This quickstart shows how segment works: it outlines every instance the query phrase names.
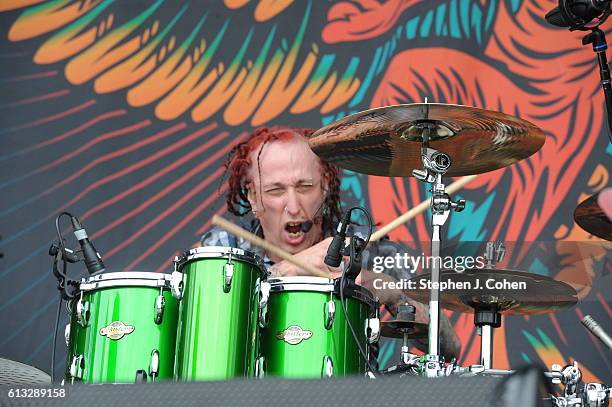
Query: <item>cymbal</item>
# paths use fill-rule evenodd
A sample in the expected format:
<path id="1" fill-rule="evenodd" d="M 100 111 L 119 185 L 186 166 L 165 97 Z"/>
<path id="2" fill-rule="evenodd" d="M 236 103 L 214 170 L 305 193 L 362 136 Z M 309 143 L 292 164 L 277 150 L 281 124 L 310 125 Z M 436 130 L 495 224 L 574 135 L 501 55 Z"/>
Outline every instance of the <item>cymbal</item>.
<path id="1" fill-rule="evenodd" d="M 482 173 L 505 167 L 530 156 L 541 148 L 545 140 L 542 130 L 525 120 L 503 113 L 459 105 L 424 103 L 416 103 L 381 107 L 357 113 L 338 120 L 316 131 L 309 139 L 310 148 L 323 159 L 343 168 L 366 174 L 382 176 L 412 176 L 412 169 L 422 169 L 421 150 L 424 132 L 429 132 L 429 147 L 450 155 L 452 164 L 446 176 L 459 176 Z"/>
<path id="2" fill-rule="evenodd" d="M 601 207 L 598 202 L 599 193 L 586 199 L 578 205 L 574 212 L 574 221 L 584 230 L 596 236 L 605 240 L 612 241 L 612 223 Z"/>
<path id="3" fill-rule="evenodd" d="M 51 379 L 48 374 L 32 366 L 8 359 L 0 358 L 0 385 L 25 386 L 47 386 L 51 384 Z"/>
<path id="4" fill-rule="evenodd" d="M 576 304 L 578 300 L 576 291 L 566 283 L 555 280 L 549 277 L 522 271 L 497 269 L 470 269 L 458 274 L 453 270 L 443 270 L 440 274 L 440 283 L 446 283 L 448 288 L 442 290 L 441 284 L 440 299 L 441 307 L 455 311 L 471 313 L 476 309 L 487 309 L 496 308 L 501 314 L 518 315 L 528 315 L 554 312 L 571 307 Z M 429 302 L 429 288 L 424 288 L 405 290 L 408 296 L 420 302 L 425 303 Z M 415 287 L 421 287 L 421 280 L 430 281 L 430 273 L 425 273 L 409 280 L 415 282 Z M 495 287 L 495 284 L 506 284 L 506 287 Z"/>
<path id="5" fill-rule="evenodd" d="M 408 320 L 404 320 L 394 319 L 396 320 L 384 321 L 381 322 L 381 335 L 385 337 L 398 338 L 402 339 L 405 333 L 408 334 L 408 339 L 415 339 L 426 338 L 428 335 L 428 324 Z"/>

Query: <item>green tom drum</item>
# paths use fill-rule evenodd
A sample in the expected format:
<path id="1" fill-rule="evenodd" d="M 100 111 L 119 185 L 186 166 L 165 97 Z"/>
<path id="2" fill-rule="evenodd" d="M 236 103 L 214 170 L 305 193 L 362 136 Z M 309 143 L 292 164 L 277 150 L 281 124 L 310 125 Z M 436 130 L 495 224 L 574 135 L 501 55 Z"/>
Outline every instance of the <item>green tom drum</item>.
<path id="1" fill-rule="evenodd" d="M 87 383 L 120 383 L 147 382 L 173 378 L 173 370 L 178 312 L 179 307 L 178 302 L 172 295 L 170 289 L 171 275 L 147 272 L 118 272 L 116 273 L 105 273 L 81 280 L 79 297 L 70 302 L 71 321 L 66 327 L 66 340 L 68 347 L 68 357 L 65 378 L 69 382 L 81 381 Z"/>
<path id="2" fill-rule="evenodd" d="M 174 287 L 173 292 L 181 300 L 176 353 L 175 378 L 185 381 L 204 380 L 221 380 L 253 376 L 254 372 L 254 362 L 257 351 L 257 324 L 261 287 L 266 276 L 262 258 L 253 253 L 236 248 L 211 246 L 192 249 L 175 259 Z"/>
<path id="3" fill-rule="evenodd" d="M 269 278 L 270 292 L 267 306 L 268 314 L 267 326 L 261 330 L 261 355 L 257 362 L 259 376 L 274 376 L 288 378 L 316 378 L 336 376 L 363 375 L 366 371 L 366 365 L 348 325 L 347 320 L 351 322 L 357 336 L 357 340 L 369 358 L 368 345 L 378 339 L 377 303 L 373 296 L 367 289 L 356 285 L 345 288 L 346 319 L 340 303 L 339 281 L 316 277 L 300 277 Z"/>

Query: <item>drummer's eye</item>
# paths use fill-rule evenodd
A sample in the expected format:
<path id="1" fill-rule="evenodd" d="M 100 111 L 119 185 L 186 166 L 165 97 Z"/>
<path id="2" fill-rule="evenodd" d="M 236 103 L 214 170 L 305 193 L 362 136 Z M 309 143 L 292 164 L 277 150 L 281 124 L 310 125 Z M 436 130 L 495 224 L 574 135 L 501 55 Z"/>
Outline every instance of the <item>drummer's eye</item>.
<path id="1" fill-rule="evenodd" d="M 301 184 L 296 187 L 296 190 L 301 193 L 307 192 L 311 190 L 315 186 L 312 184 Z"/>
<path id="2" fill-rule="evenodd" d="M 282 188 L 274 188 L 270 189 L 265 191 L 265 192 L 271 195 L 275 195 L 276 196 L 281 195 L 284 193 L 284 189 Z"/>

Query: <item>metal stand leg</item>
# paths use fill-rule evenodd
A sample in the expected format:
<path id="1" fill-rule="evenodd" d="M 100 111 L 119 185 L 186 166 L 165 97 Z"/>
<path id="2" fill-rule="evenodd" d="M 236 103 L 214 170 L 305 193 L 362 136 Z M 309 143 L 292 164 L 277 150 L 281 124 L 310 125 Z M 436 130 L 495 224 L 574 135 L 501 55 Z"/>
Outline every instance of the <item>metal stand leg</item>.
<path id="1" fill-rule="evenodd" d="M 481 343 L 480 364 L 483 365 L 485 370 L 492 369 L 493 347 L 493 342 L 494 328 L 497 328 L 501 326 L 501 315 L 496 308 L 490 309 L 475 309 L 474 316 L 474 324 L 481 329 Z"/>
<path id="2" fill-rule="evenodd" d="M 493 345 L 493 328 L 489 325 L 483 325 L 481 328 L 481 345 L 480 364 L 484 366 L 485 369 L 492 369 Z"/>

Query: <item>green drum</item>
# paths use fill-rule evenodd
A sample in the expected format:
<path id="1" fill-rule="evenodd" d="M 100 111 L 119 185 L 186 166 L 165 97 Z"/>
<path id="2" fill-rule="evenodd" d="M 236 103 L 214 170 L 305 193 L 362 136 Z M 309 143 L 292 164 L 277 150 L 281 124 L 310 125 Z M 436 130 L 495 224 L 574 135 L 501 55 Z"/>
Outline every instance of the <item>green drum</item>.
<path id="1" fill-rule="evenodd" d="M 220 380 L 253 376 L 254 370 L 254 362 L 257 350 L 257 323 L 260 299 L 265 272 L 262 259 L 253 253 L 236 248 L 224 247 L 200 247 L 188 251 L 175 259 L 175 273 L 173 273 L 173 292 L 177 298 L 181 299 L 176 353 L 175 378 L 185 381 L 202 380 Z"/>
<path id="2" fill-rule="evenodd" d="M 66 341 L 69 348 L 65 379 L 70 382 L 81 381 L 87 383 L 129 383 L 172 379 L 179 304 L 170 291 L 171 275 L 147 272 L 120 272 L 118 273 L 105 273 L 82 280 L 80 284 L 80 296 L 70 302 L 71 321 L 66 327 Z"/>
<path id="3" fill-rule="evenodd" d="M 261 332 L 260 357 L 257 361 L 259 376 L 275 376 L 289 378 L 315 378 L 366 374 L 366 365 L 348 325 L 340 303 L 339 288 L 339 280 L 333 280 L 317 277 L 284 277 L 269 279 L 270 293 L 267 305 L 268 318 L 267 325 Z M 378 340 L 379 322 L 377 316 L 377 302 L 368 290 L 360 286 L 352 285 L 345 290 L 345 299 L 347 316 L 352 325 L 362 349 L 369 356 L 368 344 Z"/>

